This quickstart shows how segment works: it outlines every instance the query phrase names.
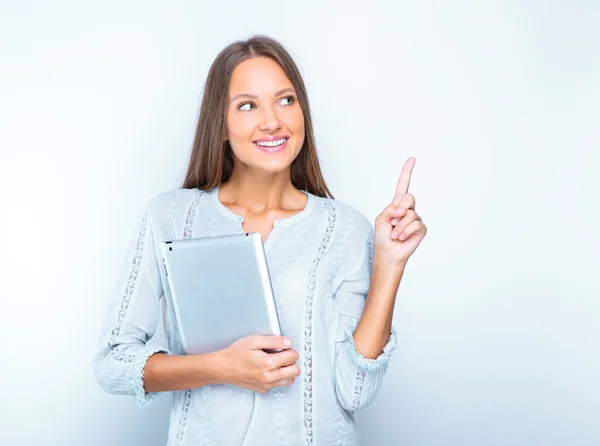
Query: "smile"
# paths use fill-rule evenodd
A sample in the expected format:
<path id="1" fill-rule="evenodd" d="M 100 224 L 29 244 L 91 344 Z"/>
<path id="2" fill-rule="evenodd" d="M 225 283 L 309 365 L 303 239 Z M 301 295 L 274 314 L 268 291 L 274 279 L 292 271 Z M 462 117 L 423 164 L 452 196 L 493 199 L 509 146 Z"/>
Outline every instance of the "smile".
<path id="1" fill-rule="evenodd" d="M 276 140 L 270 141 L 255 141 L 254 144 L 260 149 L 265 152 L 270 153 L 275 153 L 280 151 L 284 149 L 287 145 L 289 138 L 285 137 Z"/>

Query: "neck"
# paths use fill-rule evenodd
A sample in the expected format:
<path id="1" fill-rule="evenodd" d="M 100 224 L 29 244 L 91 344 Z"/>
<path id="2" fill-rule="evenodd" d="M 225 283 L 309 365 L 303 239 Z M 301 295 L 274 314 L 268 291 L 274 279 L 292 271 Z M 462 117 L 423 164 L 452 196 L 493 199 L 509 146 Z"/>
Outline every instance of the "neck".
<path id="1" fill-rule="evenodd" d="M 302 194 L 294 187 L 292 183 L 289 169 L 275 174 L 243 171 L 234 168 L 231 178 L 219 188 L 221 197 L 225 202 L 242 204 L 255 209 L 261 209 L 284 208 L 297 201 L 300 193 L 301 199 L 304 199 L 304 194 Z"/>

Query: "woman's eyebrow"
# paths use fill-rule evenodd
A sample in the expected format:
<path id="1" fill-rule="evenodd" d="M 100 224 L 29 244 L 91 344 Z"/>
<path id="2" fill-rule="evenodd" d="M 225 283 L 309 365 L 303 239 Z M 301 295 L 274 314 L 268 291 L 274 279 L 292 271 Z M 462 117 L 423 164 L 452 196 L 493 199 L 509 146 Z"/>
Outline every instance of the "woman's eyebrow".
<path id="1" fill-rule="evenodd" d="M 244 93 L 242 93 L 233 97 L 231 101 L 230 101 L 231 103 L 240 98 L 246 98 L 257 99 L 257 97 L 258 96 Z"/>
<path id="2" fill-rule="evenodd" d="M 240 93 L 233 97 L 231 101 L 229 102 L 231 103 L 240 98 L 244 98 L 257 99 L 257 96 L 255 95 L 250 94 L 246 93 Z M 276 97 L 282 95 L 282 94 L 290 92 L 295 93 L 294 89 L 290 87 L 277 91 L 274 95 Z"/>
<path id="3" fill-rule="evenodd" d="M 285 93 L 286 93 L 290 92 L 295 93 L 295 92 L 294 88 L 288 87 L 289 88 L 285 88 L 277 92 L 276 92 L 274 96 L 279 96 Z"/>

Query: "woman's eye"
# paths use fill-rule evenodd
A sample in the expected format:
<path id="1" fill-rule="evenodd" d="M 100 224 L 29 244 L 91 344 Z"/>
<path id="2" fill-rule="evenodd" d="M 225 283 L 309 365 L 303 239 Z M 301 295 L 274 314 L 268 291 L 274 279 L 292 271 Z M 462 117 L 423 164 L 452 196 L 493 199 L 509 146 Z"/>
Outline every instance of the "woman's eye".
<path id="1" fill-rule="evenodd" d="M 293 96 L 288 96 L 281 99 L 281 101 L 282 105 L 286 106 L 287 105 L 292 105 L 295 101 L 295 97 Z"/>
<path id="2" fill-rule="evenodd" d="M 247 103 L 243 103 L 238 106 L 238 109 L 242 111 L 249 111 L 252 109 L 253 105 L 251 102 L 245 102 Z"/>

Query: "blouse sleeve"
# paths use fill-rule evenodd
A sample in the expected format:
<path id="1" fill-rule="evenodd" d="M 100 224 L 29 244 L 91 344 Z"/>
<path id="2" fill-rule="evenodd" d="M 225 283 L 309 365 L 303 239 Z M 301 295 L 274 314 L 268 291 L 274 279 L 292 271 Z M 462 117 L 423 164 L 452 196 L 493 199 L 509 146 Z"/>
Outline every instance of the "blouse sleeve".
<path id="1" fill-rule="evenodd" d="M 339 311 L 339 318 L 335 346 L 336 353 L 334 371 L 335 386 L 338 400 L 340 404 L 345 410 L 354 411 L 364 408 L 373 400 L 379 389 L 393 352 L 396 346 L 396 334 L 393 326 L 388 341 L 379 357 L 375 359 L 365 358 L 356 348 L 353 336 L 355 329 L 363 311 L 370 281 L 373 251 L 372 247 L 373 231 L 371 226 L 363 246 L 362 253 L 339 286 L 334 295 Z"/>
<path id="2" fill-rule="evenodd" d="M 147 207 L 139 223 L 135 236 L 128 249 L 128 253 L 106 315 L 93 364 L 96 379 L 102 388 L 110 393 L 117 394 L 134 395 L 141 406 L 146 407 L 157 397 L 159 393 L 146 393 L 143 386 L 144 368 L 147 361 L 154 353 L 160 352 L 169 353 L 165 337 L 154 336 L 162 307 L 160 299 L 163 293 L 157 257 L 155 253 L 152 221 Z"/>

